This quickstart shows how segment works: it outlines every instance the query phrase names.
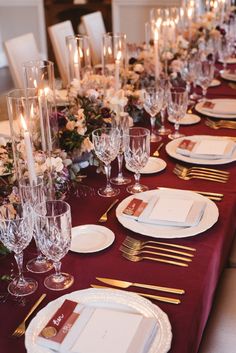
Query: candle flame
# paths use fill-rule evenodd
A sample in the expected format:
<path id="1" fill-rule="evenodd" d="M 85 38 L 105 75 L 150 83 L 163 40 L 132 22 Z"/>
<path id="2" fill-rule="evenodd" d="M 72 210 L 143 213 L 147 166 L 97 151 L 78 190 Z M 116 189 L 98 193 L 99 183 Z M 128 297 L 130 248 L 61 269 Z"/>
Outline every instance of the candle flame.
<path id="1" fill-rule="evenodd" d="M 44 90 L 44 94 L 46 97 L 49 92 L 49 87 L 45 87 Z"/>
<path id="2" fill-rule="evenodd" d="M 83 52 L 81 48 L 79 47 L 78 49 L 79 53 L 79 57 L 82 58 L 83 58 Z"/>
<path id="3" fill-rule="evenodd" d="M 162 20 L 161 18 L 158 18 L 155 24 L 158 29 L 160 28 Z"/>
<path id="4" fill-rule="evenodd" d="M 79 64 L 79 55 L 77 49 L 74 54 L 74 64 Z"/>
<path id="5" fill-rule="evenodd" d="M 110 46 L 107 48 L 107 50 L 109 55 L 112 55 L 112 50 Z"/>
<path id="6" fill-rule="evenodd" d="M 156 29 L 154 32 L 154 40 L 157 41 L 158 41 L 159 35 L 158 36 L 158 32 Z"/>
<path id="7" fill-rule="evenodd" d="M 122 55 L 121 51 L 118 51 L 116 60 L 119 61 L 120 61 L 120 60 L 122 56 Z"/>
<path id="8" fill-rule="evenodd" d="M 21 112 L 20 117 L 21 124 L 24 130 L 27 131 L 27 127 L 26 122 Z"/>
<path id="9" fill-rule="evenodd" d="M 35 78 L 33 82 L 35 88 L 37 88 L 37 82 Z"/>
<path id="10" fill-rule="evenodd" d="M 30 113 L 31 118 L 33 118 L 34 114 L 34 111 L 33 104 L 31 104 Z"/>
<path id="11" fill-rule="evenodd" d="M 87 48 L 86 53 L 87 57 L 91 56 L 90 55 L 90 51 L 89 48 Z"/>

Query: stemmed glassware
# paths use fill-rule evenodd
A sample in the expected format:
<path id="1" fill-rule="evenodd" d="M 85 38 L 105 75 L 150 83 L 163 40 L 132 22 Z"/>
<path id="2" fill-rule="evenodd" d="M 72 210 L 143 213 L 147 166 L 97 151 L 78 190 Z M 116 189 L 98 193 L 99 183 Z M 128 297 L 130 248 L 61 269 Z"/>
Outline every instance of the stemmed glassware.
<path id="1" fill-rule="evenodd" d="M 225 36 L 219 40 L 218 43 L 218 52 L 220 60 L 223 62 L 223 70 L 226 71 L 227 67 L 227 62 L 228 60 L 231 56 L 234 48 L 230 40 Z"/>
<path id="2" fill-rule="evenodd" d="M 110 181 L 111 166 L 110 164 L 117 156 L 120 149 L 120 134 L 118 130 L 114 128 L 100 128 L 92 131 L 92 137 L 95 153 L 97 156 L 104 164 L 105 171 L 106 175 L 107 183 L 105 188 L 101 188 L 97 191 L 99 195 L 105 197 L 111 197 L 115 196 L 119 194 L 120 190 L 111 186 Z"/>
<path id="3" fill-rule="evenodd" d="M 169 90 L 168 101 L 168 106 L 167 111 L 168 109 L 168 113 L 175 121 L 175 131 L 169 135 L 167 136 L 171 139 L 175 139 L 184 136 L 184 135 L 179 133 L 179 124 L 181 119 L 185 116 L 188 104 L 188 93 L 186 89 L 181 87 L 174 87 L 176 88 L 172 88 Z"/>
<path id="4" fill-rule="evenodd" d="M 35 208 L 35 214 L 36 230 L 40 236 L 38 236 L 39 247 L 45 256 L 53 261 L 53 265 L 55 269 L 55 273 L 45 278 L 44 285 L 49 289 L 59 291 L 70 287 L 74 283 L 74 278 L 71 274 L 61 272 L 61 259 L 66 255 L 70 248 L 71 244 L 71 212 L 69 203 L 59 200 L 52 201 L 47 201 L 37 204 Z"/>
<path id="5" fill-rule="evenodd" d="M 163 105 L 163 101 L 164 93 L 163 89 L 160 87 L 154 87 L 156 88 L 152 88 L 146 89 L 146 90 L 144 94 L 144 108 L 150 116 L 151 126 L 151 136 L 150 138 L 151 142 L 157 142 L 161 140 L 162 139 L 161 137 L 156 135 L 155 132 L 156 116 L 160 111 Z"/>
<path id="6" fill-rule="evenodd" d="M 18 267 L 19 276 L 14 279 L 8 286 L 8 290 L 10 294 L 17 296 L 24 296 L 28 295 L 32 293 L 37 289 L 38 285 L 37 281 L 33 279 L 29 278 L 25 278 L 23 275 L 23 251 L 29 244 L 32 238 L 33 232 L 33 228 L 32 219 L 30 214 L 26 212 L 25 208 L 20 204 L 15 207 L 11 204 L 1 205 L 0 214 L 0 239 L 6 248 L 14 252 L 14 256 Z"/>
<path id="7" fill-rule="evenodd" d="M 123 185 L 131 183 L 131 179 L 124 176 L 122 172 L 123 158 L 124 151 L 125 147 L 124 134 L 127 134 L 129 130 L 129 117 L 128 113 L 124 112 L 117 115 L 112 119 L 112 127 L 118 130 L 118 131 L 120 135 L 120 146 L 119 151 L 117 156 L 118 162 L 118 173 L 117 177 L 112 178 L 111 181 L 114 184 L 119 185 Z"/>
<path id="8" fill-rule="evenodd" d="M 211 83 L 214 77 L 214 63 L 211 61 L 205 60 L 200 62 L 200 65 L 198 78 L 198 82 L 202 89 L 203 96 L 202 101 L 204 101 L 206 100 L 206 96 L 207 90 Z"/>
<path id="9" fill-rule="evenodd" d="M 27 210 L 28 213 L 32 215 L 32 222 L 34 222 L 33 213 L 35 206 L 39 203 L 45 201 L 45 191 L 44 186 L 43 177 L 37 177 L 36 183 L 30 184 L 30 180 L 26 177 L 19 180 L 19 190 L 21 197 L 22 202 Z M 36 273 L 43 273 L 51 270 L 53 266 L 51 261 L 47 260 L 40 250 L 38 242 L 38 237 L 41 234 L 37 234 L 36 230 L 34 228 L 33 234 L 35 241 L 38 255 L 36 258 L 32 259 L 26 264 L 26 268 L 30 271 Z"/>
<path id="10" fill-rule="evenodd" d="M 150 154 L 150 131 L 147 129 L 139 127 L 130 128 L 130 129 L 128 134 L 124 136 L 125 140 L 125 154 L 124 152 L 126 164 L 129 169 L 134 172 L 135 183 L 127 187 L 127 191 L 132 194 L 139 193 L 148 190 L 148 186 L 140 184 L 140 172 L 142 168 L 144 168 L 148 161 Z"/>

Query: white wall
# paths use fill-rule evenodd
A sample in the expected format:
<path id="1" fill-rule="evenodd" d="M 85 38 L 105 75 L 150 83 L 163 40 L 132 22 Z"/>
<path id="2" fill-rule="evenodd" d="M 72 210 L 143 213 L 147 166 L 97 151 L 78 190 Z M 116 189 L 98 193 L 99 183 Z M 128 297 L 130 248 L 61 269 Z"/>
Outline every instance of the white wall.
<path id="1" fill-rule="evenodd" d="M 6 66 L 7 62 L 4 51 L 3 46 L 3 42 L 11 38 L 17 37 L 17 36 L 31 32 L 33 33 L 37 42 L 38 47 L 41 54 L 42 58 L 47 58 L 47 50 L 46 35 L 45 26 L 44 9 L 43 0 L 0 0 L 0 67 Z"/>

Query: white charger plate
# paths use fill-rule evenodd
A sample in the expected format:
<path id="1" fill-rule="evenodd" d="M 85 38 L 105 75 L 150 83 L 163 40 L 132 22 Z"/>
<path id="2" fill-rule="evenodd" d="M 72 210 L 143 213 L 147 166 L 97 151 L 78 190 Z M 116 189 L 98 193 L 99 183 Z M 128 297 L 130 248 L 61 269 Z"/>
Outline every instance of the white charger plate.
<path id="1" fill-rule="evenodd" d="M 179 122 L 180 125 L 190 125 L 195 124 L 201 121 L 201 118 L 197 115 L 193 114 L 189 114 L 187 113 Z M 172 123 L 175 123 L 175 120 L 170 116 L 169 118 L 168 116 L 168 121 Z"/>
<path id="2" fill-rule="evenodd" d="M 148 161 L 145 167 L 141 169 L 140 173 L 143 174 L 150 174 L 159 172 L 165 169 L 167 165 L 165 161 L 162 159 L 154 157 L 149 157 Z M 134 172 L 133 170 L 129 168 L 130 167 L 126 165 L 126 168 L 130 171 Z"/>
<path id="3" fill-rule="evenodd" d="M 213 139 L 217 140 L 221 139 L 225 139 L 226 138 L 220 136 L 202 135 L 194 135 L 192 136 L 186 136 L 170 141 L 166 146 L 166 151 L 168 155 L 178 160 L 189 163 L 207 165 L 216 165 L 227 164 L 235 161 L 236 159 L 236 150 L 235 148 L 233 152 L 231 158 L 211 159 L 203 159 L 190 157 L 182 155 L 181 154 L 176 152 L 176 150 L 181 141 L 185 139 L 189 139 L 195 141 L 200 141 L 204 139 Z"/>
<path id="4" fill-rule="evenodd" d="M 161 190 L 152 190 L 148 191 L 138 194 L 138 197 L 146 201 L 150 200 L 154 196 L 158 197 L 159 196 L 179 197 L 181 199 L 186 199 L 197 200 L 206 202 L 206 207 L 203 215 L 200 221 L 196 226 L 188 227 L 183 227 L 167 225 L 166 226 L 153 224 L 143 223 L 137 221 L 131 218 L 123 216 L 122 212 L 127 206 L 132 199 L 137 196 L 133 195 L 128 197 L 121 202 L 118 206 L 116 210 L 116 215 L 118 220 L 124 227 L 137 233 L 156 238 L 161 238 L 165 239 L 174 238 L 183 238 L 193 236 L 202 233 L 213 226 L 217 221 L 219 216 L 219 212 L 216 204 L 207 198 L 194 192 L 190 191 L 181 190 L 173 189 L 165 189 Z"/>
<path id="5" fill-rule="evenodd" d="M 205 109 L 204 108 L 203 106 L 204 102 L 200 102 L 196 104 L 195 109 L 199 112 L 207 116 L 213 117 L 216 118 L 231 119 L 235 119 L 236 117 L 236 108 L 235 110 L 235 114 L 225 114 L 214 112 L 214 108 L 211 112 Z M 222 104 L 222 107 L 226 106 L 228 102 L 232 103 L 233 100 L 235 103 L 235 109 L 236 107 L 236 99 L 211 99 L 208 101 L 211 101 L 213 103 L 218 103 Z"/>
<path id="6" fill-rule="evenodd" d="M 98 225 L 89 224 L 87 225 L 78 226 L 72 228 L 72 238 L 70 250 L 74 252 L 81 253 L 91 253 L 100 251 L 110 246 L 114 242 L 115 236 L 111 230 L 106 227 Z"/>
<path id="7" fill-rule="evenodd" d="M 84 290 L 77 291 L 64 295 L 49 303 L 46 307 L 39 311 L 32 321 L 30 323 L 25 334 L 25 345 L 28 353 L 55 353 L 55 351 L 37 344 L 36 339 L 39 333 L 47 323 L 49 319 L 63 303 L 65 299 L 76 301 L 91 307 L 106 308 L 128 312 L 141 314 L 146 317 L 156 318 L 158 326 L 156 335 L 154 338 L 148 353 L 167 353 L 171 346 L 172 337 L 171 326 L 168 317 L 158 306 L 153 304 L 148 300 L 137 295 L 120 290 L 112 289 L 86 289 Z"/>

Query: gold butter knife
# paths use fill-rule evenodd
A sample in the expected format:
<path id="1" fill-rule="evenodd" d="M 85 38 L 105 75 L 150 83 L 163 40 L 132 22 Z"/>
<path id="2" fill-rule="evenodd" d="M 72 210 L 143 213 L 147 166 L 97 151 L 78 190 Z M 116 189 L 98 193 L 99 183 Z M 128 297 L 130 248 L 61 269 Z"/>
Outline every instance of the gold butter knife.
<path id="1" fill-rule="evenodd" d="M 150 299 L 157 300 L 163 302 L 174 304 L 179 304 L 182 302 L 178 299 L 172 298 L 160 296 L 153 295 L 144 293 L 136 292 L 130 292 L 129 290 L 129 293 L 137 294 L 141 296 L 146 297 Z M 90 286 L 93 288 L 98 288 L 109 289 L 118 290 L 113 288 L 105 286 L 101 286 L 92 284 Z"/>
<path id="2" fill-rule="evenodd" d="M 139 283 L 131 282 L 126 281 L 100 277 L 96 277 L 97 280 L 104 283 L 121 288 L 126 289 L 124 288 L 128 288 L 131 286 L 142 288 L 150 289 L 155 290 L 171 293 L 179 294 L 183 294 L 186 292 L 182 289 L 180 289 L 165 287 L 147 284 L 143 284 Z"/>

